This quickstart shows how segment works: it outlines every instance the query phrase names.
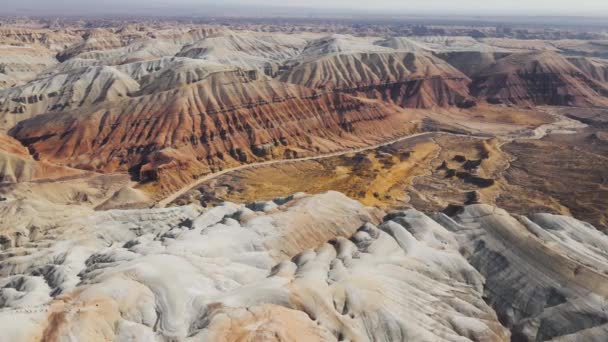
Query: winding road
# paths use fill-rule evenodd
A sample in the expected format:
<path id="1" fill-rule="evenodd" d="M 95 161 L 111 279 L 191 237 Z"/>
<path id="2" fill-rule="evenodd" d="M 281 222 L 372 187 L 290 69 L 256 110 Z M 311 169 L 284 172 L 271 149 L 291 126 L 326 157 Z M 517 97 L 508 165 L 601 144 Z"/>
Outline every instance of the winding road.
<path id="1" fill-rule="evenodd" d="M 390 145 L 410 139 L 422 136 L 437 134 L 445 134 L 449 135 L 485 139 L 492 137 L 487 135 L 461 134 L 439 131 L 433 132 L 425 132 L 404 136 L 377 144 L 355 149 L 346 150 L 313 156 L 290 159 L 280 159 L 241 165 L 213 173 L 208 174 L 187 185 L 165 198 L 159 201 L 151 207 L 160 208 L 165 207 L 172 202 L 189 191 L 205 182 L 223 175 L 237 171 L 256 167 L 297 162 L 323 159 L 367 151 Z M 551 133 L 563 133 L 561 134 L 574 133 L 578 129 L 586 127 L 586 125 L 557 113 L 545 110 L 549 114 L 556 120 L 551 123 L 541 125 L 535 129 L 518 132 L 512 135 L 502 136 L 507 142 L 519 139 L 530 139 L 535 140 L 540 139 Z"/>
<path id="2" fill-rule="evenodd" d="M 159 201 L 152 207 L 161 208 L 166 206 L 195 187 L 207 181 L 232 172 L 263 166 L 305 161 L 317 160 L 367 151 L 394 144 L 395 143 L 422 136 L 437 134 L 448 134 L 456 136 L 483 138 L 489 138 L 489 136 L 481 136 L 440 132 L 425 132 L 404 136 L 377 144 L 355 149 L 351 149 L 313 156 L 290 159 L 280 159 L 242 165 L 213 173 L 208 174 L 198 179 L 160 201 Z"/>

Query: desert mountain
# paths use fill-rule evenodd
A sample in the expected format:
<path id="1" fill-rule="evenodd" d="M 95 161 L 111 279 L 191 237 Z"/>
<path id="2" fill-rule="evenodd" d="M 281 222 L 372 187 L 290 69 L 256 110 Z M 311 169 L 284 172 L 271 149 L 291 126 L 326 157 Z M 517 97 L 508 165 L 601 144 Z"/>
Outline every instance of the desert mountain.
<path id="1" fill-rule="evenodd" d="M 604 59 L 596 58 L 572 57 L 567 59 L 578 68 L 590 78 L 596 81 L 600 82 L 604 84 L 608 84 L 608 60 Z"/>
<path id="2" fill-rule="evenodd" d="M 112 67 L 100 66 L 96 67 L 85 67 L 73 69 L 68 72 L 55 74 L 44 78 L 31 81 L 24 85 L 0 91 L 0 110 L 2 117 L 6 122 L 4 126 L 13 125 L 19 121 L 40 114 L 50 112 L 59 112 L 105 101 L 116 101 L 139 89 L 139 84 L 127 75 Z"/>
<path id="3" fill-rule="evenodd" d="M 461 105 L 472 101 L 468 94 L 469 79 L 458 70 L 433 55 L 412 41 L 401 39 L 390 39 L 386 41 L 375 42 L 358 38 L 334 35 L 310 42 L 299 56 L 281 66 L 277 78 L 284 82 L 302 85 L 310 88 L 337 91 L 356 92 L 367 97 L 381 99 L 404 107 L 425 108 L 436 106 L 448 106 Z"/>
<path id="4" fill-rule="evenodd" d="M 101 29 L 92 29 L 83 34 L 81 41 L 69 47 L 57 54 L 57 59 L 62 62 L 78 55 L 78 54 L 90 51 L 118 48 L 124 46 L 126 42 L 125 42 L 118 36 L 109 31 Z"/>
<path id="5" fill-rule="evenodd" d="M 84 175 L 85 171 L 60 166 L 35 160 L 30 154 L 28 150 L 18 141 L 4 134 L 0 133 L 0 183 L 8 183 L 27 182 L 39 180 L 46 180 L 57 179 L 71 176 Z"/>
<path id="6" fill-rule="evenodd" d="M 468 78 L 455 68 L 434 56 L 423 53 L 370 53 L 341 53 L 324 55 L 316 59 L 297 61 L 285 72 L 280 74 L 279 80 L 286 82 L 298 84 L 311 88 L 355 92 L 361 92 L 369 97 L 383 99 L 405 107 L 428 108 L 434 106 L 449 106 L 464 103 L 468 98 Z"/>
<path id="7" fill-rule="evenodd" d="M 493 103 L 502 103 L 540 105 L 589 106 L 603 106 L 607 104 L 606 99 L 608 92 L 608 86 L 599 80 L 597 70 L 590 70 L 588 63 L 576 62 L 586 70 L 579 69 L 565 57 L 554 52 L 542 51 L 543 52 L 516 53 L 501 59 L 479 72 L 471 86 L 472 94 Z"/>
<path id="8" fill-rule="evenodd" d="M 375 46 L 376 45 L 389 48 L 395 50 L 406 52 L 418 53 L 423 52 L 434 51 L 431 47 L 423 43 L 409 37 L 392 37 L 384 39 L 374 42 Z"/>
<path id="9" fill-rule="evenodd" d="M 104 172 L 129 172 L 138 180 L 158 180 L 171 166 L 180 176 L 168 181 L 168 188 L 175 188 L 205 173 L 253 161 L 304 156 L 356 147 L 406 134 L 421 126 L 422 119 L 437 112 L 456 111 L 487 101 L 492 103 L 597 106 L 605 102 L 605 62 L 599 58 L 567 57 L 548 51 L 521 52 L 523 42 L 515 42 L 512 48 L 468 37 L 356 37 L 351 35 L 308 33 L 291 34 L 242 31 L 204 27 L 189 29 L 153 29 L 141 26 L 125 26 L 120 28 L 71 31 L 45 32 L 46 38 L 32 38 L 37 50 L 50 52 L 69 37 L 82 36 L 79 41 L 66 46 L 58 54 L 61 63 L 48 62 L 43 70 L 8 89 L 0 90 L 1 127 L 26 146 L 39 160 L 60 165 Z M 23 34 L 6 35 L 5 40 L 25 39 Z M 423 127 L 440 127 L 433 118 Z M 427 109 L 424 113 L 410 111 L 406 108 Z"/>
<path id="10" fill-rule="evenodd" d="M 11 134 L 27 144 L 43 160 L 84 168 L 109 172 L 130 170 L 136 174 L 151 154 L 169 147 L 175 148 L 196 161 L 213 168 L 269 157 L 288 157 L 300 150 L 306 154 L 318 151 L 329 151 L 361 144 L 365 141 L 375 141 L 393 136 L 411 124 L 412 118 L 387 104 L 367 101 L 339 93 L 315 94 L 314 90 L 269 79 L 255 71 L 232 70 L 201 74 L 202 79 L 190 84 L 185 76 L 174 77 L 176 69 L 166 71 L 167 77 L 153 78 L 142 90 L 147 94 L 123 99 L 119 102 L 107 102 L 76 110 L 38 116 L 20 123 L 11 130 Z M 371 134 L 383 129 L 384 135 Z M 147 175 L 141 175 L 141 179 L 150 179 Z"/>
<path id="11" fill-rule="evenodd" d="M 32 79 L 36 78 L 37 74 L 48 68 L 57 64 L 53 51 L 41 46 L 33 46 L 9 45 L 0 41 L 0 47 L 3 51 L 0 55 L 0 90 L 24 83 Z"/>
<path id="12" fill-rule="evenodd" d="M 478 75 L 483 70 L 493 65 L 499 59 L 510 55 L 510 53 L 500 52 L 463 51 L 454 51 L 452 52 L 442 52 L 437 54 L 437 56 L 445 60 L 447 63 L 456 68 L 469 77 L 472 78 Z"/>
<path id="13" fill-rule="evenodd" d="M 222 64 L 234 66 L 246 69 L 258 68 L 259 69 L 271 69 L 279 62 L 298 55 L 302 50 L 308 41 L 301 37 L 277 34 L 271 35 L 264 35 L 252 33 L 236 33 L 228 31 L 212 35 L 195 43 L 186 45 L 177 55 L 178 56 L 205 60 Z"/>

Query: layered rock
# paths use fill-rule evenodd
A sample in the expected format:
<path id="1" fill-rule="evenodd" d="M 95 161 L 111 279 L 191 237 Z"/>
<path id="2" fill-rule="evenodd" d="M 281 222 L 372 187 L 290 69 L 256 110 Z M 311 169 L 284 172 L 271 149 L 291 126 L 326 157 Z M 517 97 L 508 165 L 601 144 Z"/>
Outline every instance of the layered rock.
<path id="1" fill-rule="evenodd" d="M 375 144 L 424 129 L 442 129 L 463 133 L 504 132 L 518 129 L 498 122 L 515 114 L 497 115 L 487 113 L 505 110 L 503 106 L 484 106 L 473 110 L 464 110 L 482 101 L 521 106 L 554 104 L 590 107 L 607 105 L 605 63 L 599 58 L 567 57 L 557 54 L 576 42 L 563 42 L 478 39 L 467 37 L 364 37 L 334 34 L 231 31 L 222 27 L 127 24 L 102 28 L 46 29 L 0 29 L 0 44 L 12 44 L 0 53 L 1 60 L 0 81 L 11 87 L 0 91 L 0 131 L 9 133 L 29 149 L 32 156 L 46 162 L 93 171 L 130 173 L 134 180 L 160 180 L 163 193 L 185 185 L 206 171 L 213 172 L 251 162 L 311 156 Z M 479 118 L 483 123 L 461 124 Z M 19 50 L 24 52 L 23 61 L 19 60 Z M 62 64 L 53 58 L 57 51 Z M 167 159 L 163 152 L 174 151 Z"/>
<path id="2" fill-rule="evenodd" d="M 594 58 L 576 57 L 572 57 L 567 59 L 577 67 L 590 78 L 597 81 L 605 84 L 608 83 L 608 60 L 606 59 Z"/>
<path id="3" fill-rule="evenodd" d="M 139 89 L 139 84 L 127 75 L 112 67 L 100 66 L 96 67 L 85 67 L 71 70 L 67 72 L 55 74 L 47 77 L 31 81 L 24 85 L 0 91 L 0 118 L 8 121 L 13 125 L 18 122 L 36 115 L 51 112 L 59 112 L 65 110 L 73 109 L 105 101 L 116 101 Z"/>
<path id="4" fill-rule="evenodd" d="M 319 95 L 308 89 L 267 79 L 255 72 L 233 70 L 213 73 L 198 82 L 165 91 L 160 90 L 111 104 L 102 103 L 84 110 L 43 115 L 21 122 L 11 131 L 12 135 L 26 144 L 43 159 L 80 167 L 107 171 L 126 170 L 141 166 L 147 155 L 168 147 L 175 148 L 210 166 L 218 166 L 247 162 L 258 157 L 252 152 L 252 148 L 269 144 L 275 145 L 280 156 L 285 145 L 299 147 L 312 151 L 327 151 L 363 142 L 362 137 L 377 141 L 394 135 L 411 124 L 411 117 L 402 116 L 397 109 L 381 103 L 365 102 L 353 97 L 336 93 Z M 156 78 L 143 89 L 167 87 L 166 78 Z M 378 127 L 385 127 L 383 134 L 378 134 Z"/>
<path id="5" fill-rule="evenodd" d="M 141 167 L 133 171 L 138 171 L 137 178 L 141 183 L 151 182 L 155 182 L 159 184 L 161 193 L 167 193 L 176 191 L 189 184 L 194 179 L 196 179 L 211 172 L 209 166 L 201 162 L 190 156 L 171 148 L 166 148 L 155 152 L 146 156 Z"/>
<path id="6" fill-rule="evenodd" d="M 48 68 L 57 64 L 53 56 L 53 51 L 41 46 L 17 46 L 6 44 L 0 37 L 0 90 L 24 83 L 35 78 L 37 74 Z"/>
<path id="7" fill-rule="evenodd" d="M 2 26 L 0 29 L 0 41 L 4 42 L 13 46 L 19 46 L 30 45 L 42 47 L 56 52 L 64 49 L 73 44 L 75 44 L 81 40 L 82 32 L 77 29 L 52 29 L 32 28 L 25 26 L 17 26 L 13 27 L 9 26 Z"/>
<path id="8" fill-rule="evenodd" d="M 78 55 L 78 54 L 91 51 L 118 48 L 124 46 L 126 43 L 118 36 L 104 29 L 92 29 L 83 34 L 82 40 L 75 44 L 74 44 L 57 54 L 57 59 L 61 62 L 65 61 Z"/>
<path id="9" fill-rule="evenodd" d="M 462 251 L 469 261 L 485 278 L 485 297 L 496 311 L 501 322 L 512 330 L 514 340 L 529 341 L 560 339 L 568 341 L 605 339 L 608 333 L 608 286 L 608 237 L 589 224 L 567 217 L 548 214 L 535 214 L 528 217 L 513 217 L 503 210 L 483 205 L 473 205 L 467 207 L 451 219 L 442 214 L 438 221 L 456 233 L 456 240 L 461 241 Z"/>
<path id="10" fill-rule="evenodd" d="M 569 217 L 541 214 L 516 219 L 502 210 L 484 205 L 466 206 L 452 218 L 442 214 L 433 219 L 413 209 L 393 212 L 380 219 L 382 213 L 334 192 L 314 196 L 298 195 L 245 205 L 225 203 L 209 210 L 191 206 L 162 209 L 98 212 L 94 214 L 69 211 L 54 229 L 42 228 L 36 234 L 20 235 L 3 230 L 5 244 L 0 265 L 0 321 L 4 336 L 13 340 L 152 340 L 156 339 L 237 341 L 242 339 L 287 341 L 305 339 L 313 341 L 363 340 L 506 341 L 511 339 L 540 340 L 551 338 L 600 340 L 606 337 L 606 276 L 608 257 L 605 252 L 608 240 L 593 227 Z M 0 210 L 15 203 L 0 203 Z"/>
<path id="11" fill-rule="evenodd" d="M 24 146 L 18 141 L 6 135 L 0 133 L 0 183 L 4 183 L 27 182 L 37 180 L 48 180 L 80 175 L 85 173 L 81 170 L 73 169 L 35 160 Z"/>
<path id="12" fill-rule="evenodd" d="M 279 75 L 281 81 L 303 85 L 307 87 L 332 91 L 343 91 L 357 93 L 395 103 L 403 107 L 428 108 L 435 106 L 448 106 L 463 105 L 468 102 L 474 103 L 468 92 L 469 79 L 459 71 L 442 60 L 429 54 L 423 53 L 383 52 L 358 52 L 322 55 L 318 58 L 301 62 L 297 60 L 288 70 Z"/>
<path id="13" fill-rule="evenodd" d="M 556 53 L 548 51 L 541 52 L 517 53 L 501 59 L 492 65 L 483 70 L 475 77 L 471 87 L 472 94 L 493 103 L 523 104 L 534 105 L 558 105 L 591 107 L 608 105 L 606 98 L 608 87 L 603 83 L 598 81 L 579 69 L 564 57 Z"/>
<path id="14" fill-rule="evenodd" d="M 459 70 L 469 77 L 472 78 L 476 76 L 485 69 L 491 66 L 501 58 L 508 56 L 511 53 L 505 52 L 491 52 L 469 51 L 452 51 L 448 52 L 443 52 L 438 54 L 438 56 L 446 61 L 446 62 Z"/>

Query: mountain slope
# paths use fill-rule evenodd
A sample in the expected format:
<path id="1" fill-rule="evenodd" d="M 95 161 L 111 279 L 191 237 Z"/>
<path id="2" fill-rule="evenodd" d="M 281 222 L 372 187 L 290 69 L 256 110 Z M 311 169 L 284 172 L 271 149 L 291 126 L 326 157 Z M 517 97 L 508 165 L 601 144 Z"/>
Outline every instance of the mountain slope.
<path id="1" fill-rule="evenodd" d="M 104 101 L 116 101 L 139 89 L 139 84 L 127 75 L 111 67 L 101 66 L 103 67 L 85 67 L 31 81 L 24 85 L 0 91 L 0 117 L 7 121 L 3 126 L 10 126 L 20 121 L 38 114 L 82 107 Z"/>
<path id="2" fill-rule="evenodd" d="M 471 91 L 473 95 L 487 100 L 492 103 L 503 103 L 537 105 L 583 106 L 583 107 L 608 105 L 606 97 L 608 93 L 608 87 L 592 78 L 567 60 L 568 59 L 554 52 L 546 51 L 526 53 L 517 53 L 501 59 L 492 65 L 483 70 L 475 77 L 471 87 Z"/>
<path id="3" fill-rule="evenodd" d="M 263 69 L 283 60 L 296 56 L 303 48 L 307 41 L 298 37 L 278 34 L 272 35 L 266 35 L 251 33 L 222 32 L 205 38 L 193 43 L 184 46 L 177 56 L 206 60 L 212 62 L 248 69 L 256 68 Z"/>
<path id="4" fill-rule="evenodd" d="M 567 59 L 574 65 L 582 71 L 589 77 L 594 80 L 608 85 L 608 60 L 606 59 L 595 58 L 579 57 L 572 57 Z"/>
<path id="5" fill-rule="evenodd" d="M 58 179 L 71 176 L 83 175 L 85 172 L 81 170 L 73 169 L 35 160 L 29 153 L 27 149 L 16 140 L 4 134 L 0 133 L 0 183 L 30 182 L 40 180 Z"/>
<path id="6" fill-rule="evenodd" d="M 467 88 L 469 81 L 468 77 L 442 60 L 429 54 L 423 53 L 340 53 L 321 57 L 308 61 L 301 62 L 297 61 L 278 77 L 280 81 L 303 85 L 311 88 L 338 91 L 359 92 L 369 97 L 392 102 L 404 107 L 427 108 L 438 105 L 443 106 L 458 105 L 464 103 L 470 99 Z"/>
<path id="7" fill-rule="evenodd" d="M 210 209 L 188 206 L 165 209 L 94 212 L 59 206 L 44 209 L 34 204 L 15 201 L 0 203 L 0 214 L 9 213 L 26 204 L 41 209 L 39 215 L 48 218 L 48 211 L 62 210 L 65 214 L 55 225 L 41 221 L 37 229 L 2 229 L 2 257 L 0 261 L 0 324 L 5 328 L 2 335 L 12 340 L 61 338 L 123 340 L 173 339 L 182 341 L 291 340 L 329 341 L 352 340 L 373 340 L 492 341 L 561 339 L 566 340 L 601 340 L 607 335 L 606 290 L 608 263 L 608 239 L 591 226 L 570 217 L 542 214 L 517 218 L 500 209 L 480 204 L 463 207 L 453 218 L 439 213 L 434 219 L 414 209 L 396 211 L 386 215 L 335 192 L 311 196 L 302 194 L 244 205 L 224 203 Z M 27 245 L 28 255 L 15 254 Z"/>
<path id="8" fill-rule="evenodd" d="M 319 95 L 308 89 L 267 79 L 255 72 L 233 70 L 213 73 L 203 80 L 165 91 L 161 90 L 111 103 L 102 103 L 78 110 L 42 115 L 21 122 L 11 130 L 11 134 L 24 143 L 42 159 L 71 166 L 108 172 L 129 170 L 138 174 L 141 166 L 147 163 L 147 156 L 168 147 L 176 149 L 205 165 L 214 169 L 261 159 L 293 157 L 337 150 L 383 140 L 413 129 L 416 123 L 416 117 L 400 112 L 399 108 L 373 101 L 364 101 L 347 95 L 335 93 Z M 166 84 L 164 78 L 149 83 L 150 89 Z M 191 173 L 190 178 L 199 176 Z"/>

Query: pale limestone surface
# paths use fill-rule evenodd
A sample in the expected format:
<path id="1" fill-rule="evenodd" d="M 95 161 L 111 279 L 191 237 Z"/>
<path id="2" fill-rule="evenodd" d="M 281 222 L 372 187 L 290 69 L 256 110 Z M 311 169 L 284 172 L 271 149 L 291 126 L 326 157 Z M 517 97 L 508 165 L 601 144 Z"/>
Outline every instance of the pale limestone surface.
<path id="1" fill-rule="evenodd" d="M 228 203 L 209 209 L 191 206 L 164 209 L 114 210 L 100 212 L 68 210 L 57 226 L 43 229 L 2 251 L 0 265 L 0 322 L 3 332 L 1 340 L 115 341 L 299 341 L 367 341 L 507 341 L 513 336 L 536 340 L 559 338 L 565 341 L 585 339 L 601 341 L 606 335 L 606 272 L 608 265 L 606 237 L 589 225 L 572 218 L 545 214 L 514 218 L 503 210 L 484 205 L 471 205 L 452 218 L 440 214 L 434 219 L 413 209 L 384 214 L 335 192 L 312 196 L 303 194 L 247 205 Z M 9 200 L 0 206 L 16 205 Z"/>
<path id="2" fill-rule="evenodd" d="M 590 225 L 570 217 L 547 214 L 535 214 L 528 217 L 513 217 L 503 210 L 485 205 L 471 205 L 453 219 L 440 214 L 438 221 L 455 233 L 456 239 L 460 242 L 464 256 L 486 279 L 485 296 L 496 311 L 501 322 L 512 330 L 514 338 L 525 340 L 546 340 L 563 338 L 567 340 L 605 340 L 608 332 L 608 237 Z"/>

